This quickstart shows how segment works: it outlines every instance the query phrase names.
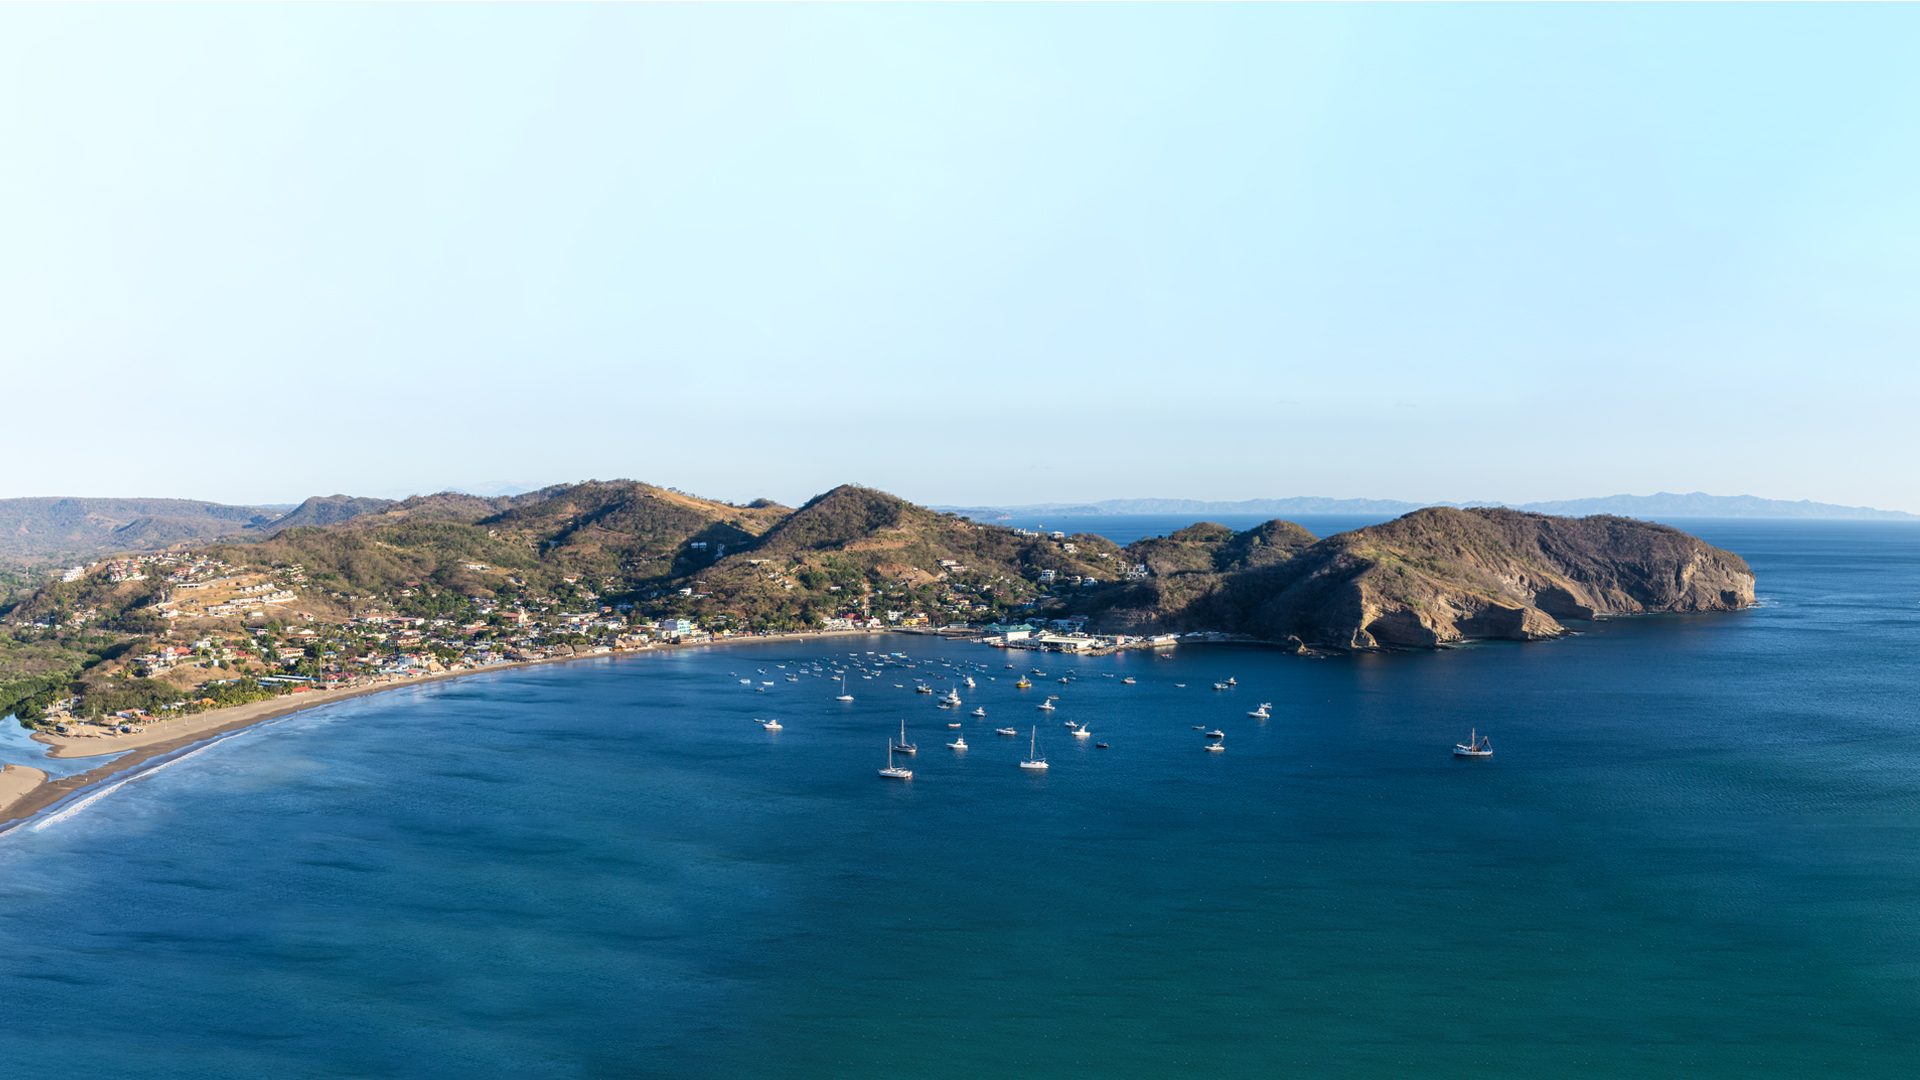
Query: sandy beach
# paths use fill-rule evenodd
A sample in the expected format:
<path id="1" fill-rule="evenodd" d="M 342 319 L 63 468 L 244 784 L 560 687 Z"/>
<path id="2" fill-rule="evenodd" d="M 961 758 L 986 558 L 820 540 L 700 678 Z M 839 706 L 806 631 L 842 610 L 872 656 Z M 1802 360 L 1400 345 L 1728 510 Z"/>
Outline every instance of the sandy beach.
<path id="1" fill-rule="evenodd" d="M 47 779 L 47 774 L 43 771 L 23 765 L 6 764 L 0 767 L 0 814 L 5 814 L 14 803 L 24 797 Z"/>
<path id="2" fill-rule="evenodd" d="M 303 691 L 254 703 L 213 710 L 176 719 L 148 722 L 141 733 L 68 737 L 40 731 L 31 737 L 52 747 L 47 756 L 61 759 L 124 755 L 87 772 L 48 782 L 46 772 L 21 765 L 7 765 L 0 783 L 0 825 L 32 815 L 84 789 L 156 758 L 228 732 L 334 702 L 425 684 L 538 665 L 618 658 L 677 649 L 887 633 L 883 631 L 856 630 L 724 639 L 684 644 L 662 644 L 649 648 L 511 662 L 412 677 L 399 677 L 350 688 Z"/>

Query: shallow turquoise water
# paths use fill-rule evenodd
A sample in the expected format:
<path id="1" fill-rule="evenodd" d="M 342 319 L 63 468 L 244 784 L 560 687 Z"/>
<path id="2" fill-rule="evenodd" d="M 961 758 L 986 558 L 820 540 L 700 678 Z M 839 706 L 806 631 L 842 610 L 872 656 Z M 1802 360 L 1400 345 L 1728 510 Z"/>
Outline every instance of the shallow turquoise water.
<path id="1" fill-rule="evenodd" d="M 1315 661 L 1226 646 L 1073 661 L 895 636 L 682 652 L 515 671 L 345 703 L 237 735 L 57 818 L 0 836 L 0 1061 L 73 1075 L 162 1077 L 531 1076 L 1896 1076 L 1920 1062 L 1920 722 L 1920 529 L 1886 525 L 1693 523 L 1757 565 L 1767 607 L 1734 615 L 1612 621 L 1559 643 Z M 870 648 L 912 653 L 923 666 L 850 681 L 851 706 L 826 677 L 787 684 L 776 664 Z M 952 672 L 929 657 L 987 664 L 961 718 L 894 684 Z M 874 776 L 900 717 L 921 747 L 908 784 Z M 1027 742 L 992 735 L 1002 725 L 1037 726 L 1053 769 L 1039 777 L 1014 767 Z M 1494 759 L 1463 762 L 1447 752 L 1473 726 L 1494 737 Z M 1008 661 L 1050 672 L 1030 691 L 1013 690 Z M 1066 736 L 1065 719 L 1089 720 L 1108 751 Z M 1226 730 L 1225 753 L 1203 753 L 1195 723 Z M 958 718 L 972 750 L 943 748 Z M 1276 707 L 1264 725 L 1243 715 L 1262 700 Z"/>

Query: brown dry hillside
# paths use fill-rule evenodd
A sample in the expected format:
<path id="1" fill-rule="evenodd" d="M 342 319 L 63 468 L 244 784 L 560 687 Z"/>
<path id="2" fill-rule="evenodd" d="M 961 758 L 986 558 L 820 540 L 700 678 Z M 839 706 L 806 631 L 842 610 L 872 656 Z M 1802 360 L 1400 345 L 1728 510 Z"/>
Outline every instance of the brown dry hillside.
<path id="1" fill-rule="evenodd" d="M 1222 629 L 1351 649 L 1384 645 L 1430 647 L 1472 638 L 1540 639 L 1565 633 L 1561 618 L 1591 618 L 1594 614 L 1733 610 L 1753 603 L 1754 575 L 1743 559 L 1670 527 L 1618 517 L 1562 518 L 1497 508 L 1427 508 L 1389 522 L 1291 549 L 1290 556 L 1222 573 L 1207 573 L 1197 552 L 1182 554 L 1193 570 L 1163 574 L 1113 595 L 1099 612 L 1106 626 Z M 1205 541 L 1224 553 L 1239 539 Z"/>

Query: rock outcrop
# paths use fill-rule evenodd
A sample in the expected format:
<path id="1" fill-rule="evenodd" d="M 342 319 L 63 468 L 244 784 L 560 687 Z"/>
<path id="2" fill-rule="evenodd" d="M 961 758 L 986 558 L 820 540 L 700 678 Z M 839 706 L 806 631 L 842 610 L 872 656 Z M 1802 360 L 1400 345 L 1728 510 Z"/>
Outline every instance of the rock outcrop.
<path id="1" fill-rule="evenodd" d="M 1597 614 L 1728 611 L 1752 604 L 1756 577 L 1742 558 L 1668 526 L 1609 516 L 1571 519 L 1497 508 L 1427 508 L 1384 524 L 1337 535 L 1289 552 L 1290 557 L 1225 573 L 1168 574 L 1112 598 L 1096 625 L 1225 630 L 1345 649 L 1441 646 L 1472 638 L 1539 640 L 1566 633 L 1560 619 L 1589 619 Z"/>

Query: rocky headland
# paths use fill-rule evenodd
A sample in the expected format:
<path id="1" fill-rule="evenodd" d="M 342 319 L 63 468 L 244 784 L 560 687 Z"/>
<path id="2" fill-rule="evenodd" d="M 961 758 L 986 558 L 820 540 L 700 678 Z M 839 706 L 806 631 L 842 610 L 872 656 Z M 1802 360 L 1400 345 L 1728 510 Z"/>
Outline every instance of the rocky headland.
<path id="1" fill-rule="evenodd" d="M 1394 521 L 1314 541 L 1300 527 L 1277 521 L 1242 534 L 1207 524 L 1130 546 L 1128 552 L 1151 570 L 1150 578 L 1081 598 L 1081 607 L 1099 630 L 1223 630 L 1278 641 L 1338 648 L 1437 647 L 1475 638 L 1541 640 L 1567 633 L 1561 621 L 1610 614 L 1729 611 L 1753 604 L 1755 575 L 1742 558 L 1671 527 L 1614 516 L 1567 518 L 1496 508 L 1457 509 L 1438 507 L 1416 511 Z"/>

